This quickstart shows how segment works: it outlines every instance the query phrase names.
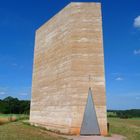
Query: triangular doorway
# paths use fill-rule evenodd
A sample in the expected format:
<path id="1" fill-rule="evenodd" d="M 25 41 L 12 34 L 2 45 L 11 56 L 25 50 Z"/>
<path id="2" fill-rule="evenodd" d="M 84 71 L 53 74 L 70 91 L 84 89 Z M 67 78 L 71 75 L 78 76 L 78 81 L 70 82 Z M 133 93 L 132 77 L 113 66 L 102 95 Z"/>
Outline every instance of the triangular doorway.
<path id="1" fill-rule="evenodd" d="M 81 129 L 80 134 L 83 135 L 100 135 L 100 131 L 97 118 L 96 113 L 96 111 L 94 105 L 92 96 L 92 92 L 91 88 L 89 88 L 87 101 L 84 114 L 83 121 L 81 127 Z"/>

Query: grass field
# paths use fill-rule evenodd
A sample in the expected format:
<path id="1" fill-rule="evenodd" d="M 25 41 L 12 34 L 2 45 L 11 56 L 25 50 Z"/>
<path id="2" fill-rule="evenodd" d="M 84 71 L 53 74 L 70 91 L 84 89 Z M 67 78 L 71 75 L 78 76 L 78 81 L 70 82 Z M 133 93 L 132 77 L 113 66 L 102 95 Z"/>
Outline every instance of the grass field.
<path id="1" fill-rule="evenodd" d="M 0 118 L 8 118 L 12 116 L 12 117 L 19 118 L 23 118 L 28 119 L 30 117 L 28 115 L 22 114 L 0 114 Z"/>
<path id="2" fill-rule="evenodd" d="M 11 122 L 10 121 L 9 118 L 11 118 L 11 115 L 2 115 L 1 113 L 0 118 L 0 122 L 3 122 L 1 126 L 0 124 L 0 140 L 63 140 L 64 138 L 59 137 L 45 130 L 35 127 L 22 123 L 21 121 Z M 108 118 L 108 120 L 110 124 L 110 134 L 117 134 L 125 136 L 127 139 L 128 140 L 140 140 L 140 118 L 125 119 L 113 118 Z M 12 114 L 12 121 L 19 120 L 26 119 L 29 117 L 26 115 L 18 115 L 14 114 L 13 116 Z M 11 123 L 6 123 L 8 122 L 9 122 Z"/>
<path id="3" fill-rule="evenodd" d="M 63 140 L 65 139 L 61 137 L 57 137 L 59 136 L 53 134 L 53 135 L 46 131 L 42 129 L 28 125 L 23 124 L 21 121 L 17 121 L 19 122 L 14 122 L 1 125 L 0 126 L 0 140 Z"/>
<path id="4" fill-rule="evenodd" d="M 0 125 L 6 123 L 10 122 L 15 121 L 26 119 L 30 118 L 29 117 L 28 115 L 20 114 L 0 114 Z"/>
<path id="5" fill-rule="evenodd" d="M 140 140 L 140 118 L 125 119 L 113 118 L 108 118 L 108 120 L 110 124 L 110 133 L 113 134 L 119 134 L 124 136 L 128 139 L 126 140 Z"/>

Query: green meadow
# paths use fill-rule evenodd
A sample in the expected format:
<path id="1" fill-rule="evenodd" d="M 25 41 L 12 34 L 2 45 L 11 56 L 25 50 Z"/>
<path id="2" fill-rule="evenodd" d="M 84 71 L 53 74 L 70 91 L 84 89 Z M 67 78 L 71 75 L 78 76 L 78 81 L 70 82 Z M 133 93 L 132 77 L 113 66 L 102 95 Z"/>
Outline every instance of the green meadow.
<path id="1" fill-rule="evenodd" d="M 50 132 L 44 129 L 37 127 L 31 126 L 26 123 L 23 123 L 23 120 L 29 118 L 28 115 L 12 114 L 14 115 L 9 114 L 5 115 L 6 114 L 0 114 L 0 140 L 39 140 L 64 140 L 64 138 L 60 137 L 56 134 Z M 110 135 L 115 134 L 117 134 L 125 136 L 127 139 L 128 140 L 140 140 L 140 118 L 136 118 L 122 119 L 115 117 L 108 117 L 108 121 L 110 125 L 109 133 Z"/>
<path id="2" fill-rule="evenodd" d="M 127 139 L 128 140 L 140 140 L 140 118 L 131 118 L 127 119 L 113 118 L 108 118 L 108 121 L 110 125 L 110 134 L 117 134 L 125 136 Z"/>
<path id="3" fill-rule="evenodd" d="M 35 127 L 25 124 L 20 121 L 16 121 L 18 122 L 5 123 L 7 124 L 0 125 L 0 140 L 64 140 L 64 138 L 60 137 L 56 136 L 58 135 L 51 134 L 47 131 L 40 128 Z"/>

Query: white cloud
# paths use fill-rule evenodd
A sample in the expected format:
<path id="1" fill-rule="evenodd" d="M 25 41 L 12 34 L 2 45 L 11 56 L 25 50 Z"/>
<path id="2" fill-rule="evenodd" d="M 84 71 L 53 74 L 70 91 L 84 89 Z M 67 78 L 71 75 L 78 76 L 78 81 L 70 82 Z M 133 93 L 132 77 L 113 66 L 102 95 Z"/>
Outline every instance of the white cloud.
<path id="1" fill-rule="evenodd" d="M 27 93 L 20 93 L 21 96 L 27 96 L 29 94 Z"/>
<path id="2" fill-rule="evenodd" d="M 137 16 L 134 20 L 134 27 L 136 28 L 140 28 L 140 16 Z"/>
<path id="3" fill-rule="evenodd" d="M 125 80 L 121 77 L 118 77 L 114 80 L 120 81 Z"/>
<path id="4" fill-rule="evenodd" d="M 5 95 L 7 93 L 3 92 L 0 92 L 0 95 Z"/>
<path id="5" fill-rule="evenodd" d="M 137 95 L 136 100 L 140 100 L 140 97 L 138 96 Z"/>
<path id="6" fill-rule="evenodd" d="M 9 88 L 7 87 L 0 87 L 1 92 L 2 91 L 5 91 Z"/>
<path id="7" fill-rule="evenodd" d="M 140 49 L 136 50 L 134 50 L 134 55 L 140 55 Z"/>

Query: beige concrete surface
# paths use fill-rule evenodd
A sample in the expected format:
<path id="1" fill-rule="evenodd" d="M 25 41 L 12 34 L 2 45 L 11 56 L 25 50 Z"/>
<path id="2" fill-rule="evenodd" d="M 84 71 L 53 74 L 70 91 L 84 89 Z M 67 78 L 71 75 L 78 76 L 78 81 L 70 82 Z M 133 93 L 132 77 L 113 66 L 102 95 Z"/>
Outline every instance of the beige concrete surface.
<path id="1" fill-rule="evenodd" d="M 71 3 L 67 6 L 36 31 L 34 57 L 33 75 L 32 90 L 31 109 L 30 114 L 30 122 L 36 125 L 40 125 L 52 130 L 62 133 L 71 134 L 80 134 L 81 123 L 82 123 L 85 106 L 87 100 L 88 90 L 90 86 L 93 93 L 93 99 L 95 106 L 96 112 L 101 134 L 106 136 L 107 132 L 106 102 L 105 88 L 104 65 L 103 38 L 102 40 L 102 24 L 101 7 L 100 3 Z"/>

